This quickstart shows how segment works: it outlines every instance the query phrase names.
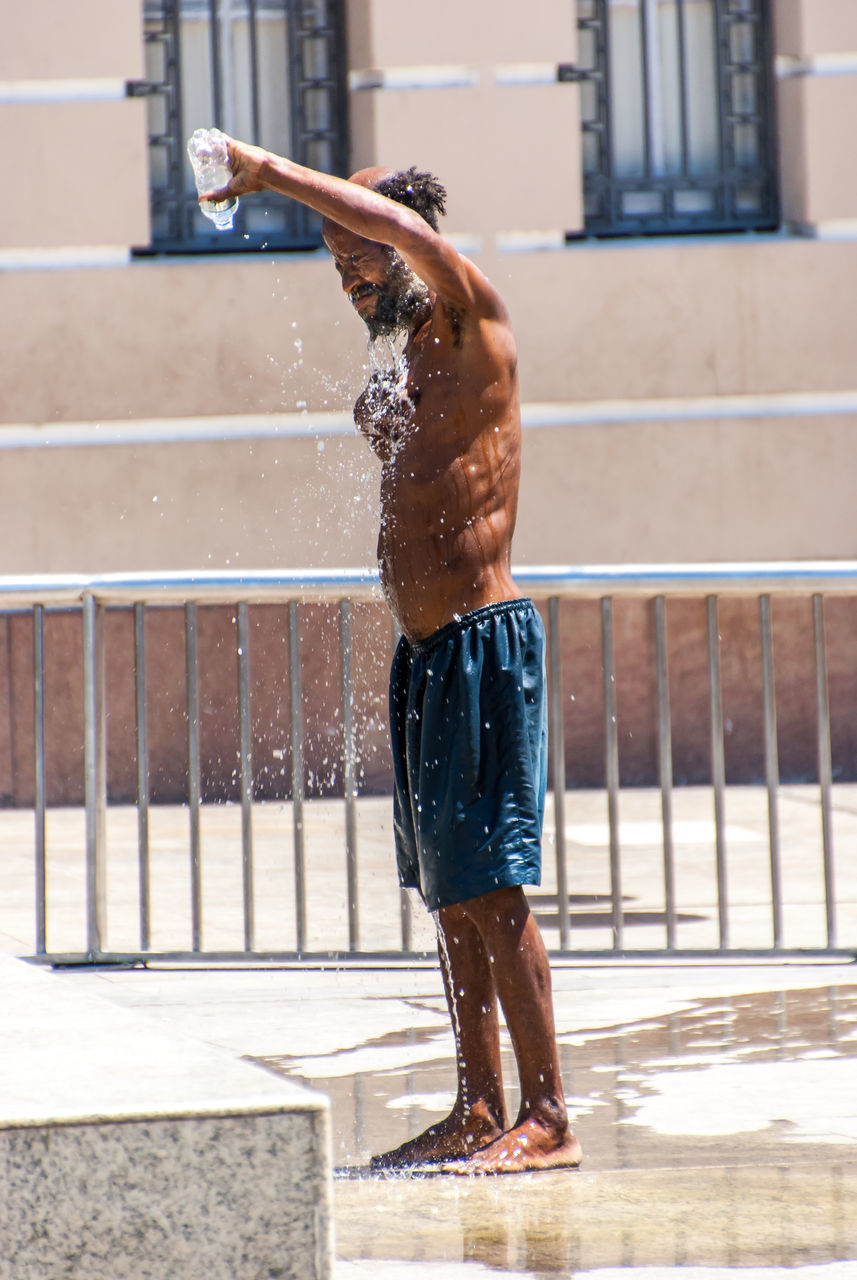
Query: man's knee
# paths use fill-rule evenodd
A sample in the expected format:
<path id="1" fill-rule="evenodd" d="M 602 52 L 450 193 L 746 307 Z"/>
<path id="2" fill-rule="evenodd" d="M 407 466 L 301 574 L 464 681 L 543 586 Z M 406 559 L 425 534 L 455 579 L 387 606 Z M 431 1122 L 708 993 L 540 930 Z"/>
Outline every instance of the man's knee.
<path id="1" fill-rule="evenodd" d="M 520 926 L 529 913 L 529 907 L 522 886 L 509 886 L 495 890 L 458 904 L 466 917 L 472 921 L 483 934 L 490 933 L 499 928 L 504 930 L 511 927 Z"/>

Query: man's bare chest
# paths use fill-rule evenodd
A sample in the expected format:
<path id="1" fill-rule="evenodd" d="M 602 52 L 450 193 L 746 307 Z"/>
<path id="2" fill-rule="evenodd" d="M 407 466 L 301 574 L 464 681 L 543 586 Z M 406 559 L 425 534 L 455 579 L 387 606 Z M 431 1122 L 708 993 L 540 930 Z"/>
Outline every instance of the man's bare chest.
<path id="1" fill-rule="evenodd" d="M 425 448 L 434 452 L 462 412 L 461 383 L 454 370 L 439 360 L 430 348 L 402 355 L 388 368 L 374 370 L 355 405 L 354 416 L 359 428 L 376 439 L 385 441 L 399 449 L 414 447 L 422 452 Z"/>

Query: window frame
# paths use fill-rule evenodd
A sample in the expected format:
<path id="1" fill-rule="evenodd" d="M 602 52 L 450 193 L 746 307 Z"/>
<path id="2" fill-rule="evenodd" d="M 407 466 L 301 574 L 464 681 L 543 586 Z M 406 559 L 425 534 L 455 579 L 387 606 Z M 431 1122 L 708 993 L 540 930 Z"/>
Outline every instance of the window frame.
<path id="1" fill-rule="evenodd" d="M 584 230 L 568 238 L 778 231 L 780 214 L 773 37 L 770 0 L 713 0 L 716 35 L 716 108 L 719 137 L 719 166 L 712 174 L 690 174 L 685 150 L 682 173 L 661 176 L 653 174 L 647 126 L 650 98 L 646 92 L 647 74 L 643 66 L 644 105 L 644 174 L 625 178 L 616 175 L 610 113 L 611 83 L 608 8 L 610 0 L 588 0 L 578 15 L 578 34 L 586 33 L 595 55 L 593 66 L 560 66 L 558 79 L 578 82 L 596 107 L 589 117 L 582 115 L 583 155 Z M 754 24 L 756 58 L 751 62 L 730 59 L 732 29 L 736 23 Z M 739 165 L 736 157 L 735 128 L 745 124 L 758 130 L 758 163 L 752 167 Z M 733 76 L 755 76 L 756 112 L 742 112 L 734 109 Z M 690 213 L 676 208 L 676 196 L 694 190 L 711 195 L 711 208 Z M 627 212 L 625 198 L 635 193 L 660 201 L 660 211 Z M 758 201 L 758 209 L 740 208 L 740 191 L 752 191 Z M 641 0 L 641 61 L 645 62 L 646 31 Z M 684 140 L 688 107 L 683 98 L 679 125 Z M 676 0 L 680 39 L 685 1 Z M 595 168 L 586 172 L 586 152 L 598 158 Z"/>
<path id="2" fill-rule="evenodd" d="M 262 192 L 241 198 L 232 231 L 219 231 L 198 213 L 196 192 L 188 183 L 187 137 L 182 118 L 181 49 L 182 0 L 155 0 L 157 14 L 148 5 L 144 20 L 144 42 L 163 44 L 164 79 L 138 81 L 129 86 L 129 97 L 163 97 L 164 129 L 149 129 L 149 153 L 159 148 L 165 156 L 166 185 L 150 185 L 153 232 L 150 245 L 134 248 L 134 256 L 148 256 L 238 253 L 261 250 L 292 251 L 316 249 L 322 244 L 319 217 L 304 205 Z M 330 171 L 347 177 L 349 141 L 348 134 L 345 0 L 282 0 L 288 30 L 283 72 L 288 77 L 290 156 L 300 163 L 318 167 L 313 151 L 321 144 L 329 147 Z M 199 127 L 216 123 L 222 118 L 222 69 L 218 26 L 219 0 L 203 0 L 210 22 L 210 39 L 212 119 L 198 122 Z M 314 75 L 307 71 L 303 45 L 309 40 L 326 40 L 326 75 Z M 308 94 L 321 91 L 329 96 L 328 126 L 313 128 L 309 121 Z M 261 230 L 253 226 L 267 207 L 276 208 L 278 228 Z M 256 25 L 260 0 L 245 0 L 255 57 Z M 157 229 L 166 221 L 166 231 Z"/>

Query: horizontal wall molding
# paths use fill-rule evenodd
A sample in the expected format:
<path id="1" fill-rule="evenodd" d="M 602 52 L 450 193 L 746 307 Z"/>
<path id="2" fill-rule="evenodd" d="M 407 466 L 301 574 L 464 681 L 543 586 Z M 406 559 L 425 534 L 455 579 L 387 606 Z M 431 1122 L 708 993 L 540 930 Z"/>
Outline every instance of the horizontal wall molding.
<path id="1" fill-rule="evenodd" d="M 124 99 L 127 91 L 125 79 L 105 78 L 75 79 L 0 81 L 0 105 L 108 101 Z"/>
<path id="2" fill-rule="evenodd" d="M 518 85 L 549 84 L 558 83 L 558 63 L 517 63 L 498 65 L 494 71 L 494 82 L 499 85 Z"/>
<path id="3" fill-rule="evenodd" d="M 783 79 L 812 76 L 821 77 L 857 75 L 857 51 L 818 54 L 804 57 L 787 55 L 778 55 L 775 60 L 775 73 L 778 78 Z"/>
<path id="4" fill-rule="evenodd" d="M 480 72 L 475 68 L 462 65 L 432 65 L 399 67 L 356 69 L 349 72 L 348 83 L 350 90 L 432 89 L 462 87 L 473 87 L 480 83 Z M 554 62 L 503 63 L 495 66 L 490 78 L 495 85 L 508 86 L 559 84 L 558 64 Z"/>
<path id="5" fill-rule="evenodd" d="M 350 412 L 295 413 L 116 420 L 97 422 L 65 422 L 0 425 L 0 449 L 75 447 L 176 443 L 284 437 L 291 439 L 352 434 L 356 429 Z"/>
<path id="6" fill-rule="evenodd" d="M 564 250 L 567 246 L 565 230 L 553 229 L 551 230 L 524 230 L 497 232 L 496 237 L 497 249 L 501 252 L 528 252 L 550 250 Z"/>
<path id="7" fill-rule="evenodd" d="M 857 240 L 857 219 L 832 219 L 821 221 L 817 223 L 800 223 L 790 224 L 789 230 L 794 234 L 807 238 L 830 241 L 852 241 Z"/>
<path id="8" fill-rule="evenodd" d="M 0 271 L 78 269 L 126 266 L 131 262 L 130 249 L 119 246 L 73 246 L 69 247 L 57 247 L 9 249 L 0 249 Z"/>
<path id="9" fill-rule="evenodd" d="M 478 71 L 472 68 L 451 65 L 447 66 L 418 66 L 377 69 L 351 70 L 348 75 L 348 86 L 351 91 L 372 90 L 401 90 L 473 87 L 480 81 Z"/>
<path id="10" fill-rule="evenodd" d="M 790 392 L 759 394 L 614 400 L 531 404 L 522 407 L 522 419 L 526 427 L 554 427 L 619 423 L 647 423 L 734 419 L 776 419 L 790 417 L 808 418 L 857 414 L 857 389 L 837 392 Z"/>
<path id="11" fill-rule="evenodd" d="M 54 448 L 201 442 L 267 438 L 302 439 L 352 435 L 356 431 L 350 411 L 233 415 L 88 422 L 0 424 L 0 449 Z M 525 403 L 522 407 L 522 423 L 527 429 L 612 424 L 637 424 L 715 420 L 806 418 L 857 415 L 857 389 L 837 392 L 792 392 L 749 395 Z"/>

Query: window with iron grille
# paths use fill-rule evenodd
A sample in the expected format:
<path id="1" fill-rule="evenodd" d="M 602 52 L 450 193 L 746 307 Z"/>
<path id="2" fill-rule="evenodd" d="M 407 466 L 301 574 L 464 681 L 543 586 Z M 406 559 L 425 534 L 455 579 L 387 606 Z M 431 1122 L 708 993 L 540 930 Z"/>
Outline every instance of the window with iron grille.
<path id="1" fill-rule="evenodd" d="M 296 249 L 320 245 L 320 218 L 301 204 L 264 192 L 242 198 L 232 232 L 220 232 L 199 212 L 192 172 L 186 154 L 187 140 L 196 128 L 212 126 L 323 171 L 344 174 L 347 159 L 343 0 L 144 0 L 146 80 L 133 88 L 148 101 L 153 253 L 233 252 L 257 248 Z"/>
<path id="2" fill-rule="evenodd" d="M 585 233 L 596 236 L 773 229 L 778 225 L 771 21 L 769 0 L 577 0 L 579 55 L 577 67 L 561 69 L 559 76 L 580 81 L 582 97 Z"/>

